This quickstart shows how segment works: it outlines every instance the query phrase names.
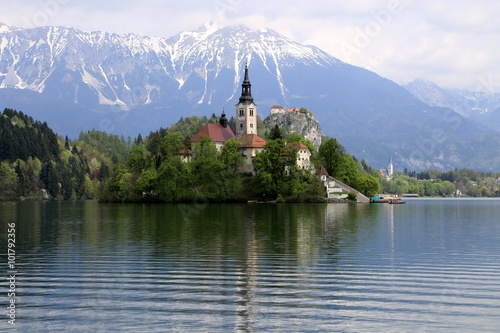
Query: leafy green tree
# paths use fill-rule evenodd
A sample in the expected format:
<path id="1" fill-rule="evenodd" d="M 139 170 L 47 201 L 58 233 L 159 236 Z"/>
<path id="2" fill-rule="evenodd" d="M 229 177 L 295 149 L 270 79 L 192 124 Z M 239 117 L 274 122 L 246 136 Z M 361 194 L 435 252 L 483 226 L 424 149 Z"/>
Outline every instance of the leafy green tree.
<path id="1" fill-rule="evenodd" d="M 148 168 L 151 162 L 151 155 L 144 145 L 135 145 L 131 148 L 127 162 L 128 165 L 131 171 L 137 173 Z"/>
<path id="2" fill-rule="evenodd" d="M 456 190 L 456 185 L 449 181 L 443 181 L 441 184 L 441 195 L 446 196 L 452 196 L 455 194 Z"/>
<path id="3" fill-rule="evenodd" d="M 155 136 L 150 141 L 147 146 L 147 150 L 150 151 L 154 163 L 157 168 L 161 165 L 164 160 L 170 158 L 171 156 L 178 155 L 181 150 L 185 147 L 184 142 L 184 138 L 180 132 L 174 132 L 170 133 L 166 133 L 163 137 Z"/>
<path id="4" fill-rule="evenodd" d="M 306 139 L 301 135 L 296 133 L 292 133 L 289 137 L 287 141 L 290 142 L 298 142 L 302 143 L 307 146 L 310 152 L 312 153 L 316 151 L 316 149 L 314 145 L 312 144 L 310 140 Z"/>
<path id="5" fill-rule="evenodd" d="M 377 178 L 367 174 L 363 174 L 358 177 L 356 181 L 356 189 L 361 192 L 365 195 L 369 197 L 372 197 L 379 192 L 380 188 L 379 182 L 378 182 Z"/>
<path id="6" fill-rule="evenodd" d="M 336 177 L 340 172 L 341 162 L 342 156 L 340 152 L 340 145 L 335 138 L 330 138 L 320 146 L 319 151 L 319 157 L 323 165 L 326 170 L 332 177 Z"/>
<path id="7" fill-rule="evenodd" d="M 244 162 L 244 159 L 242 155 L 238 150 L 239 144 L 241 143 L 233 139 L 231 139 L 225 142 L 219 157 L 221 164 L 221 172 L 219 177 L 221 185 L 222 193 L 221 199 L 229 200 L 237 197 L 242 188 L 242 177 L 238 170 Z"/>
<path id="8" fill-rule="evenodd" d="M 275 197 L 284 190 L 283 186 L 289 173 L 295 176 L 296 162 L 296 151 L 291 147 L 287 147 L 282 139 L 268 141 L 264 147 L 263 151 L 255 156 L 253 162 L 257 174 L 255 178 L 255 184 L 257 188 L 262 194 L 266 193 L 270 196 Z"/>
<path id="9" fill-rule="evenodd" d="M 337 169 L 337 173 L 333 177 L 337 178 L 341 181 L 349 185 L 349 186 L 356 187 L 356 183 L 359 175 L 358 167 L 352 156 L 347 154 L 340 157 L 340 162 Z"/>
<path id="10" fill-rule="evenodd" d="M 170 202 L 177 202 L 190 197 L 193 193 L 193 188 L 195 185 L 189 166 L 182 162 L 179 156 L 170 156 L 169 158 L 164 160 L 160 166 L 157 173 L 158 175 L 155 188 L 159 196 L 163 201 Z"/>
<path id="11" fill-rule="evenodd" d="M 149 168 L 149 169 L 142 171 L 136 182 L 136 191 L 140 193 L 138 194 L 142 194 L 144 193 L 148 195 L 153 196 L 157 186 L 158 178 L 158 174 L 155 168 Z"/>
<path id="12" fill-rule="evenodd" d="M 103 193 L 101 195 L 101 201 L 110 202 L 123 202 L 131 199 L 132 195 L 131 180 L 132 182 L 132 175 L 124 164 L 118 164 L 115 168 L 111 176 L 106 183 L 104 189 Z"/>
<path id="13" fill-rule="evenodd" d="M 221 181 L 222 183 L 221 175 L 224 165 L 221 161 L 215 143 L 207 136 L 202 136 L 201 141 L 193 143 L 193 156 L 191 164 L 191 170 L 195 185 L 196 190 L 205 198 L 220 198 L 222 195 Z"/>
<path id="14" fill-rule="evenodd" d="M 18 192 L 18 176 L 15 169 L 11 168 L 8 163 L 4 161 L 0 163 L 0 200 L 12 200 L 17 198 Z"/>

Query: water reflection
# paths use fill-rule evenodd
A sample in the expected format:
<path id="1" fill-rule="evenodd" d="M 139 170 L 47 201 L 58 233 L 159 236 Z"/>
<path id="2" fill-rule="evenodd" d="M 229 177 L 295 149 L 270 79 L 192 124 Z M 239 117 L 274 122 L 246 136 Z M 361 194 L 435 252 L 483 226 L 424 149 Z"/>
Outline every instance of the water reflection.
<path id="1" fill-rule="evenodd" d="M 498 204 L 414 201 L 406 205 L 299 204 L 295 205 L 200 205 L 186 214 L 187 207 L 180 205 L 116 205 L 91 202 L 25 202 L 10 206 L 0 206 L 1 227 L 14 220 L 18 225 L 19 262 L 21 269 L 24 329 L 62 331 L 77 330 L 85 321 L 93 331 L 126 330 L 142 331 L 140 323 L 148 322 L 151 331 L 191 331 L 203 328 L 212 331 L 295 331 L 307 326 L 325 331 L 417 330 L 425 323 L 430 330 L 441 327 L 465 332 L 481 321 L 493 326 L 500 321 L 493 319 L 493 309 L 500 305 L 499 225 L 491 220 L 499 214 Z M 461 325 L 448 324 L 452 319 Z"/>

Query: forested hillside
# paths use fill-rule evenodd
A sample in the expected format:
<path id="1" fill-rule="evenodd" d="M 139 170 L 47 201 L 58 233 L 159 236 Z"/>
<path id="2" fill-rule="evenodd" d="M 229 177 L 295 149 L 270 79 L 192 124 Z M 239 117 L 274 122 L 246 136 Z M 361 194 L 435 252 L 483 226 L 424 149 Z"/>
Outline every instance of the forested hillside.
<path id="1" fill-rule="evenodd" d="M 215 143 L 207 137 L 200 142 L 192 143 L 188 140 L 208 122 L 215 123 L 219 120 L 214 114 L 211 118 L 204 118 L 195 117 L 181 118 L 179 122 L 166 129 L 161 129 L 140 140 L 136 139 L 131 149 L 127 162 L 117 165 L 105 187 L 101 200 L 112 202 L 161 201 L 162 202 L 227 202 L 240 201 L 245 202 L 250 199 L 295 202 L 325 202 L 325 189 L 319 178 L 308 170 L 300 170 L 296 163 L 298 146 L 290 146 L 285 143 L 302 142 L 312 150 L 312 162 L 318 169 L 321 164 L 335 177 L 368 195 L 374 195 L 379 189 L 378 179 L 370 173 L 378 173 L 368 167 L 364 161 L 360 162 L 347 153 L 343 147 L 334 139 L 328 139 L 317 151 L 311 142 L 300 135 L 294 133 L 287 135 L 277 126 L 268 129 L 260 119 L 258 127 L 267 143 L 263 150 L 252 159 L 256 175 L 238 173 L 238 169 L 243 163 L 242 153 L 238 151 L 239 142 L 233 139 L 226 142 L 221 150 L 216 149 Z"/>
<path id="2" fill-rule="evenodd" d="M 110 173 L 110 168 L 116 163 L 123 161 L 127 158 L 129 146 L 124 138 L 97 131 L 82 132 L 78 140 L 72 141 L 58 137 L 46 124 L 35 120 L 21 112 L 6 108 L 0 116 L 0 200 L 31 199 L 93 199 L 97 197 L 100 187 Z"/>
<path id="3" fill-rule="evenodd" d="M 401 173 L 397 173 L 391 181 L 385 179 L 381 179 L 381 183 L 382 191 L 386 193 L 402 194 L 407 193 L 419 194 L 421 196 L 435 196 L 452 197 L 456 196 L 477 197 L 500 197 L 500 172 L 492 172 L 476 171 L 466 168 L 454 170 L 442 171 L 431 169 L 419 173 L 405 170 Z"/>
<path id="4" fill-rule="evenodd" d="M 80 133 L 78 140 L 72 141 L 58 136 L 44 123 L 37 121 L 23 113 L 7 108 L 0 115 L 0 201 L 11 200 L 38 199 L 67 200 L 98 199 L 115 202 L 148 201 L 175 202 L 242 201 L 252 198 L 280 199 L 286 201 L 321 201 L 324 189 L 315 177 L 296 169 L 294 162 L 294 151 L 285 146 L 284 142 L 302 142 L 312 150 L 312 164 L 318 169 L 322 164 L 329 174 L 369 196 L 379 191 L 397 194 L 414 193 L 425 196 L 500 196 L 500 173 L 458 169 L 445 172 L 433 170 L 418 173 L 406 170 L 396 174 L 392 180 L 388 180 L 377 170 L 351 156 L 335 138 L 325 138 L 317 151 L 310 141 L 297 134 L 285 135 L 284 131 L 277 126 L 267 129 L 259 118 L 259 134 L 269 142 L 263 152 L 255 161 L 254 166 L 258 173 L 253 177 L 235 172 L 242 162 L 241 154 L 237 152 L 237 141 L 229 140 L 221 151 L 217 151 L 212 141 L 205 140 L 194 145 L 188 140 L 207 123 L 217 123 L 218 116 L 182 118 L 175 124 L 165 129 L 161 128 L 144 138 L 140 135 L 133 139 L 94 130 Z M 196 148 L 199 153 L 188 161 L 181 161 L 188 156 L 180 152 Z M 279 169 L 274 169 L 269 165 L 278 165 Z M 232 118 L 228 125 L 235 126 Z M 282 170 L 286 165 L 288 172 Z"/>

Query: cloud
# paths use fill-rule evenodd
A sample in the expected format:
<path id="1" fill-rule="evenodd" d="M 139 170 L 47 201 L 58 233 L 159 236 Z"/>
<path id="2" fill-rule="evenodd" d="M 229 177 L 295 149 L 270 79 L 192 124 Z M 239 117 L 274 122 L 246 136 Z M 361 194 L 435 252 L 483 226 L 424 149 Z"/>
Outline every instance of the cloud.
<path id="1" fill-rule="evenodd" d="M 128 0 L 89 0 L 85 1 L 69 0 L 25 0 L 21 2 L 3 2 L 0 17 L 0 22 L 23 27 L 45 25 L 58 25 L 71 26 L 88 31 L 97 30 L 169 37 L 183 30 L 193 30 L 211 20 L 221 25 L 245 24 L 257 28 L 269 27 L 301 43 L 316 45 L 336 57 L 355 65 L 368 68 L 396 82 L 406 82 L 416 78 L 424 78 L 446 87 L 476 89 L 486 91 L 491 91 L 496 84 L 484 85 L 485 77 L 494 83 L 500 80 L 500 64 L 498 60 L 500 53 L 500 22 L 496 16 L 499 6 L 496 1 L 484 0 L 469 1 L 463 0 L 420 1 L 410 0 L 325 0 L 293 2 L 281 0 L 255 0 L 251 2 L 240 0 L 179 1 L 151 0 L 134 1 Z"/>

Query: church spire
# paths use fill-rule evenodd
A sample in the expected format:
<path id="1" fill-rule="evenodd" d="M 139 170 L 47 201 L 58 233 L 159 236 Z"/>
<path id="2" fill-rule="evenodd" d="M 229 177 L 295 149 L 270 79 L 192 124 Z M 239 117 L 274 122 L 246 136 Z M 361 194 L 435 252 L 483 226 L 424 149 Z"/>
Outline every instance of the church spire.
<path id="1" fill-rule="evenodd" d="M 228 121 L 226 115 L 224 111 L 224 108 L 223 111 L 219 120 L 219 124 L 223 126 L 225 129 L 228 125 Z"/>
<path id="2" fill-rule="evenodd" d="M 242 85 L 242 93 L 239 102 L 236 106 L 236 137 L 239 138 L 246 134 L 257 134 L 257 107 L 251 94 L 251 86 L 248 73 L 248 65 L 246 65 L 244 79 Z"/>
<path id="3" fill-rule="evenodd" d="M 245 72 L 244 79 L 242 85 L 242 93 L 239 102 L 245 104 L 253 103 L 253 98 L 251 94 L 251 86 L 248 73 L 248 65 L 246 65 L 245 68 Z"/>
<path id="4" fill-rule="evenodd" d="M 391 153 L 388 166 L 387 171 L 388 175 L 386 175 L 390 178 L 392 178 L 392 177 L 394 173 L 394 168 L 392 160 L 392 155 Z"/>

